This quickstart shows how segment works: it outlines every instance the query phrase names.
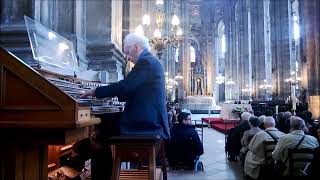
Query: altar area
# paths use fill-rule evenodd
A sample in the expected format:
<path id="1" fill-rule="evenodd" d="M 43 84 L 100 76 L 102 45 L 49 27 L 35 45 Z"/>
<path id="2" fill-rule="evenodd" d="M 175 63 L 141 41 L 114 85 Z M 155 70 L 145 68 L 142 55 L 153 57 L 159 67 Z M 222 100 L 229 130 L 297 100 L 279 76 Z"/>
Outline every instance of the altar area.
<path id="1" fill-rule="evenodd" d="M 220 113 L 221 107 L 216 104 L 214 97 L 208 96 L 187 96 L 186 100 L 187 104 L 187 109 L 191 111 L 193 113 L 197 113 L 208 114 L 213 113 L 211 114 L 216 114 Z"/>
<path id="2" fill-rule="evenodd" d="M 222 106 L 219 116 L 213 116 L 209 114 L 208 115 L 209 117 L 204 118 L 203 116 L 202 121 L 206 122 L 207 123 L 214 129 L 225 134 L 227 134 L 228 130 L 236 126 L 240 122 L 239 111 L 245 111 L 252 112 L 252 109 L 251 104 L 239 104 L 227 103 L 223 103 Z"/>
<path id="3" fill-rule="evenodd" d="M 236 120 L 240 120 L 239 113 L 240 115 L 240 112 L 253 112 L 251 104 L 240 104 L 228 103 L 224 103 L 222 106 L 220 114 L 221 119 L 226 120 L 224 121 Z"/>

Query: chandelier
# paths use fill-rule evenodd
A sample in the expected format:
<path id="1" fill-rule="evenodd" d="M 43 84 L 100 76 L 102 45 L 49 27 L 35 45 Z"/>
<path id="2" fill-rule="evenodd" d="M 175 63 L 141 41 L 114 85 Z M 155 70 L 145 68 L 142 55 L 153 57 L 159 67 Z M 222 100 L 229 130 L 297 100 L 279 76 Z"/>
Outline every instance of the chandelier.
<path id="1" fill-rule="evenodd" d="M 150 37 L 150 42 L 152 46 L 157 52 L 158 54 L 162 54 L 163 49 L 165 49 L 167 45 L 171 45 L 176 48 L 178 47 L 182 40 L 182 34 L 183 34 L 182 30 L 180 26 L 180 21 L 177 15 L 173 14 L 171 21 L 171 26 L 170 30 L 167 35 L 164 30 L 165 16 L 166 16 L 164 8 L 164 4 L 163 0 L 156 0 L 156 4 L 152 18 L 147 14 L 144 15 L 142 19 L 142 26 L 140 25 L 137 27 L 136 32 L 143 34 L 145 33 L 143 32 L 153 32 L 153 37 Z"/>

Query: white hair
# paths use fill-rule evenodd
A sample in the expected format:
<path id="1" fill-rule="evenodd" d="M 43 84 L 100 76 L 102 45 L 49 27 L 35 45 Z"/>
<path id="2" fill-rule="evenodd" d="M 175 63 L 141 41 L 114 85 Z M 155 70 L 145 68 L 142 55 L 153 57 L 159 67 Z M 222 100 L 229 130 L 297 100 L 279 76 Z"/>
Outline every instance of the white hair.
<path id="1" fill-rule="evenodd" d="M 271 116 L 269 116 L 265 118 L 263 122 L 264 122 L 265 129 L 266 128 L 271 127 L 275 127 L 276 123 L 275 124 L 275 119 Z"/>
<path id="2" fill-rule="evenodd" d="M 124 40 L 124 44 L 128 45 L 129 46 L 130 46 L 135 44 L 139 46 L 143 49 L 148 48 L 146 49 L 150 50 L 150 46 L 148 38 L 144 36 L 134 32 L 135 33 L 130 33 L 126 36 Z"/>
<path id="3" fill-rule="evenodd" d="M 305 125 L 305 124 L 304 120 L 299 117 L 295 116 L 293 116 L 295 117 L 290 120 L 290 125 L 293 130 L 302 130 Z"/>
<path id="4" fill-rule="evenodd" d="M 259 119 L 258 117 L 260 124 L 264 122 L 264 119 L 267 117 L 264 115 L 260 115 L 262 116 L 259 116 Z"/>
<path id="5" fill-rule="evenodd" d="M 247 112 L 243 112 L 241 115 L 241 120 L 247 120 L 248 121 L 252 115 L 251 113 Z"/>

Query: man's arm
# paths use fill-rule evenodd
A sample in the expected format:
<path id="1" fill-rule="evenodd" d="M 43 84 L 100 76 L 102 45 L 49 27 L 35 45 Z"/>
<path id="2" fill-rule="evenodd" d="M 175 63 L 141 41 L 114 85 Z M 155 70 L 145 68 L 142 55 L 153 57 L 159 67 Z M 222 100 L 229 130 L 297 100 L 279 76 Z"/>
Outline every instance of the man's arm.
<path id="1" fill-rule="evenodd" d="M 200 140 L 198 133 L 197 134 L 196 130 L 194 130 L 192 137 L 194 141 L 195 154 L 199 156 L 203 154 L 204 152 L 203 145 L 201 141 Z"/>
<path id="2" fill-rule="evenodd" d="M 136 64 L 136 65 L 124 80 L 122 80 L 116 83 L 111 84 L 107 86 L 99 87 L 95 90 L 95 96 L 98 98 L 112 97 L 114 96 L 125 97 L 144 83 L 149 77 L 149 73 L 150 69 L 149 67 L 149 63 L 146 61 L 140 60 L 142 61 Z"/>

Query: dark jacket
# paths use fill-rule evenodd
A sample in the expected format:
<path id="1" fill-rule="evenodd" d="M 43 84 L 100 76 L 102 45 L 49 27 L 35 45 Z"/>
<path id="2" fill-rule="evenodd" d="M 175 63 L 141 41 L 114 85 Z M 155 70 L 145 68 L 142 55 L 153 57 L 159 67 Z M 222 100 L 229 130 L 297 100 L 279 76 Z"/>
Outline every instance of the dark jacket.
<path id="1" fill-rule="evenodd" d="M 107 86 L 97 88 L 94 95 L 98 98 L 101 98 L 117 96 L 125 101 L 126 105 L 120 119 L 120 134 L 149 135 L 160 135 L 165 139 L 170 138 L 167 113 L 166 111 L 165 82 L 164 73 L 161 65 L 157 59 L 148 51 L 144 50 L 140 55 L 135 66 L 125 79 Z"/>
<path id="2" fill-rule="evenodd" d="M 192 165 L 194 160 L 197 158 L 195 157 L 204 154 L 203 145 L 201 142 L 198 134 L 194 127 L 195 126 L 183 124 L 176 124 L 170 129 L 171 135 L 171 139 L 167 147 L 168 153 L 169 164 L 175 164 L 178 162 L 184 162 L 186 166 L 187 165 Z"/>

